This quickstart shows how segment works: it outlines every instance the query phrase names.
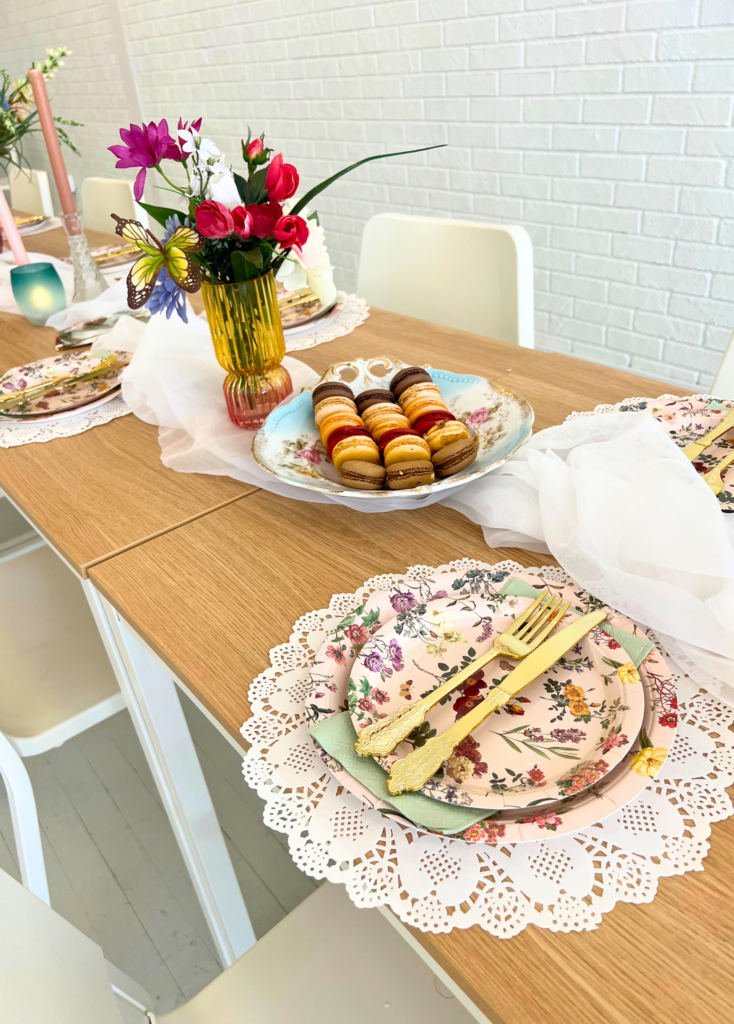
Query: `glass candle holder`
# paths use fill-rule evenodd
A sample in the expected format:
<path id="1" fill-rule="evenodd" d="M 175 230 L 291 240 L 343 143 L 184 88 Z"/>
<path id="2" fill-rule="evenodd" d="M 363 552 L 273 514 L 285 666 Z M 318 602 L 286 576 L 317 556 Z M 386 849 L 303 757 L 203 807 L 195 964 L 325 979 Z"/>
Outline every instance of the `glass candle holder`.
<path id="1" fill-rule="evenodd" d="M 63 285 L 55 267 L 51 263 L 40 262 L 26 264 L 12 268 L 10 272 L 12 292 L 16 302 L 24 316 L 34 325 L 43 326 L 49 317 L 66 307 L 66 297 Z"/>
<path id="2" fill-rule="evenodd" d="M 109 285 L 102 274 L 89 248 L 83 229 L 83 225 L 81 217 L 76 211 L 62 216 L 63 225 L 66 232 L 74 271 L 74 303 L 89 301 L 97 297 L 108 289 Z"/>

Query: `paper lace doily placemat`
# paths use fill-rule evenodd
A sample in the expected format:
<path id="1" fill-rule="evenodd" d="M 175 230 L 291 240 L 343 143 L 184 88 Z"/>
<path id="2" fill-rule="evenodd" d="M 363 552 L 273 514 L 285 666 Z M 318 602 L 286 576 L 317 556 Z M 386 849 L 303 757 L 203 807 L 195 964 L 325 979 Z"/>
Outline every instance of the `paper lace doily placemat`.
<path id="1" fill-rule="evenodd" d="M 436 573 L 494 567 L 469 558 L 438 567 L 414 566 L 400 574 L 375 576 L 354 594 L 334 594 L 327 609 L 315 610 L 299 618 L 288 641 L 270 651 L 271 666 L 253 681 L 249 693 L 252 716 L 240 731 L 251 746 L 242 765 L 245 779 L 266 803 L 263 820 L 272 828 L 288 836 L 290 855 L 305 874 L 343 885 L 358 907 L 389 906 L 402 921 L 424 931 L 443 932 L 479 925 L 494 936 L 509 938 L 531 923 L 556 931 L 594 930 L 617 901 L 643 903 L 653 900 L 661 877 L 702 869 L 713 823 L 732 815 L 734 808 L 725 790 L 734 780 L 734 736 L 727 730 L 734 721 L 734 710 L 702 690 L 685 675 L 676 673 L 680 720 L 674 744 L 661 771 L 640 797 L 616 814 L 579 833 L 512 846 L 501 841 L 489 846 L 432 834 L 369 808 L 339 786 L 324 764 L 307 731 L 309 723 L 305 700 L 310 688 L 309 667 L 328 630 L 374 592 Z M 493 568 L 542 574 L 550 581 L 570 581 L 559 567 L 525 569 L 510 560 Z"/>
<path id="2" fill-rule="evenodd" d="M 343 308 L 334 317 L 315 322 L 313 328 L 293 334 L 285 333 L 286 347 L 286 352 L 290 353 L 307 349 L 332 341 L 340 337 L 348 335 L 369 318 L 369 307 L 365 300 L 353 294 L 347 294 L 344 300 Z"/>
<path id="3" fill-rule="evenodd" d="M 41 443 L 50 441 L 56 438 L 73 436 L 131 413 L 131 409 L 125 403 L 120 394 L 115 399 L 86 411 L 81 410 L 76 414 L 63 419 L 49 422 L 42 420 L 34 422 L 0 422 L 0 448 L 9 448 L 30 443 Z"/>

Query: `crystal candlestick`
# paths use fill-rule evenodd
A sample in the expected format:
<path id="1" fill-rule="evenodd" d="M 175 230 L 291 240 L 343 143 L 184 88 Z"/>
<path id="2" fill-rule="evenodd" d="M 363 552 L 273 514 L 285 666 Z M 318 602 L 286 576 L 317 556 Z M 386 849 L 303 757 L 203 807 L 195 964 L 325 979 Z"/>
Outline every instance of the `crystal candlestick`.
<path id="1" fill-rule="evenodd" d="M 74 272 L 74 303 L 87 301 L 96 298 L 109 287 L 89 249 L 86 237 L 84 233 L 81 216 L 74 212 L 63 215 L 62 219 L 67 236 Z"/>

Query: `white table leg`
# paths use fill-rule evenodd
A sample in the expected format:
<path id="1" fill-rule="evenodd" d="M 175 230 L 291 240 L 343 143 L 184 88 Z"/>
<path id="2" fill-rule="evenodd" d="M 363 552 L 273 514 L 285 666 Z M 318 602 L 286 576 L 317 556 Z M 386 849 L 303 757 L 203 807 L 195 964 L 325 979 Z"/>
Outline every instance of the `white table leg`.
<path id="1" fill-rule="evenodd" d="M 172 678 L 161 663 L 88 580 L 82 580 L 83 585 L 126 703 L 224 967 L 242 955 L 256 940 Z"/>

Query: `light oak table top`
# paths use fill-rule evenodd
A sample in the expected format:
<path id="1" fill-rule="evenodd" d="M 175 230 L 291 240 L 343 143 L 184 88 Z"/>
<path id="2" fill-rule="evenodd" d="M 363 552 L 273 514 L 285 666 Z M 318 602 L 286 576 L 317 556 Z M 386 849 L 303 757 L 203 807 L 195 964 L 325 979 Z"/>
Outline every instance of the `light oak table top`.
<path id="1" fill-rule="evenodd" d="M 89 565 L 251 492 L 255 488 L 226 477 L 177 473 L 162 466 L 156 428 L 130 415 L 71 437 L 0 450 L 0 487 L 14 500 L 42 534 L 46 536 L 76 570 L 86 576 Z M 55 354 L 55 331 L 32 326 L 22 316 L 0 313 L 0 372 L 32 360 Z M 62 228 L 24 238 L 27 249 L 59 257 L 69 253 Z M 120 241 L 113 236 L 88 231 L 91 246 Z"/>
<path id="2" fill-rule="evenodd" d="M 269 650 L 286 640 L 297 617 L 327 604 L 333 593 L 352 591 L 373 575 L 399 571 L 415 563 L 438 565 L 466 555 L 492 562 L 511 557 L 528 567 L 553 561 L 531 552 L 488 549 L 478 526 L 443 506 L 380 514 L 357 513 L 340 506 L 308 504 L 260 491 L 90 569 L 91 580 L 234 738 L 249 713 L 247 690 L 251 680 L 269 664 Z M 717 1024 L 730 1019 L 734 996 L 734 888 L 730 883 L 729 853 L 734 837 L 734 817 L 713 827 L 712 846 L 703 872 L 661 880 L 657 899 L 645 906 L 618 904 L 595 932 L 565 935 L 531 927 L 511 941 L 498 940 L 477 927 L 443 935 L 413 934 L 491 1019 L 509 1024 Z M 506 366 L 502 384 L 514 377 L 534 404 L 539 425 L 557 422 L 572 411 L 637 395 L 682 391 L 560 357 L 514 351 L 478 339 L 464 352 L 462 338 L 452 338 L 439 365 L 461 370 Z M 374 313 L 366 325 L 349 337 L 300 355 L 318 369 L 344 356 L 385 351 L 380 325 L 392 323 L 401 327 L 387 353 L 407 358 L 421 331 L 429 339 L 432 332 L 403 319 Z"/>

